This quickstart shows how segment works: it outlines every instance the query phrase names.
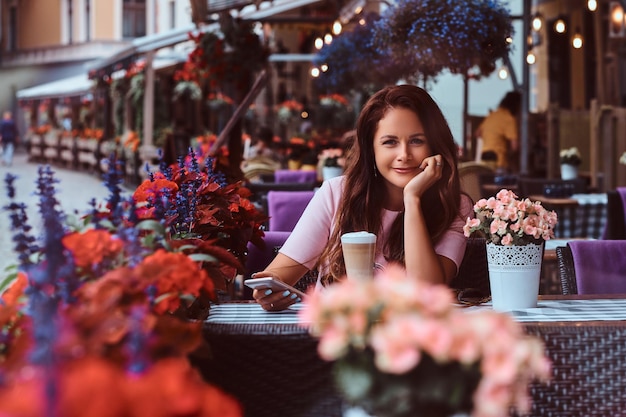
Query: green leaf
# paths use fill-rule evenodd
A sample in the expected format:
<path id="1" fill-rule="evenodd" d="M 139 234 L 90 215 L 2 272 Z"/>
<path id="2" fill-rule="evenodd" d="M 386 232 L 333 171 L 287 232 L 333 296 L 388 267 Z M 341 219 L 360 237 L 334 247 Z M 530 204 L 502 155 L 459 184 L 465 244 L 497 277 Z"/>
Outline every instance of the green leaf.
<path id="1" fill-rule="evenodd" d="M 3 293 L 10 285 L 12 283 L 16 280 L 18 271 L 17 270 L 17 265 L 8 265 L 3 271 L 8 273 L 2 281 L 0 281 L 0 293 Z"/>
<path id="2" fill-rule="evenodd" d="M 195 254 L 191 254 L 187 255 L 194 261 L 199 262 L 205 262 L 216 263 L 218 260 L 214 257 L 210 255 L 202 253 L 193 253 Z"/>
<path id="3" fill-rule="evenodd" d="M 153 231 L 162 235 L 165 234 L 165 228 L 162 224 L 157 221 L 153 220 L 143 220 L 136 225 L 136 228 L 140 230 L 146 230 Z"/>

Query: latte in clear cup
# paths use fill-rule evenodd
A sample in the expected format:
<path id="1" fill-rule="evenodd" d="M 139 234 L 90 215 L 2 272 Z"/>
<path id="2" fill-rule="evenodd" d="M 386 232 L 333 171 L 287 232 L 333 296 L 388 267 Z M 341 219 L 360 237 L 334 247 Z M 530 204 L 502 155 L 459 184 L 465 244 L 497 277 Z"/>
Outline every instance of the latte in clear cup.
<path id="1" fill-rule="evenodd" d="M 365 231 L 353 232 L 346 233 L 341 236 L 342 249 L 348 279 L 363 280 L 372 279 L 374 275 L 375 249 L 376 247 L 376 235 Z"/>

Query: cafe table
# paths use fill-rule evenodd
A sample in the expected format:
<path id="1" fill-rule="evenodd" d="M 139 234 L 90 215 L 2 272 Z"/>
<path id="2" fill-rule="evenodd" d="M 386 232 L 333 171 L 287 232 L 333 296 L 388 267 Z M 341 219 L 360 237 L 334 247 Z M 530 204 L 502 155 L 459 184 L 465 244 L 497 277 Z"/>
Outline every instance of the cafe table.
<path id="1" fill-rule="evenodd" d="M 597 239 L 601 238 L 607 218 L 607 193 L 592 193 L 590 194 L 574 194 L 568 197 L 554 197 L 538 194 L 529 196 L 530 200 L 541 202 L 544 207 L 550 210 L 554 210 L 558 216 L 558 221 L 555 230 L 555 234 L 557 238 L 593 238 Z"/>
<path id="2" fill-rule="evenodd" d="M 246 417 L 279 416 L 341 417 L 343 413 L 344 405 L 333 387 L 331 364 L 320 359 L 316 352 L 317 340 L 309 335 L 307 325 L 298 323 L 298 314 L 301 304 L 281 312 L 266 312 L 253 302 L 233 302 L 213 306 L 204 325 L 204 339 L 208 347 L 208 354 L 193 360 L 206 379 L 234 395 L 243 404 Z M 523 325 L 526 332 L 542 339 L 553 367 L 551 380 L 548 384 L 531 383 L 532 407 L 530 416 L 561 416 L 610 417 L 626 415 L 626 295 L 571 296 L 540 296 L 537 307 L 507 313 Z M 463 308 L 468 312 L 492 309 L 490 303 Z"/>

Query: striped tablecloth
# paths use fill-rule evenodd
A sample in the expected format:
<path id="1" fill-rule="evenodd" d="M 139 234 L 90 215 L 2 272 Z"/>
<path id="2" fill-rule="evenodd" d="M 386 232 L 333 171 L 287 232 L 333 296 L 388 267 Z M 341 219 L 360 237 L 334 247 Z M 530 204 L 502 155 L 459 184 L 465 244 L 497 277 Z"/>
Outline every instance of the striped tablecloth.
<path id="1" fill-rule="evenodd" d="M 589 300 L 540 300 L 536 308 L 507 312 L 520 322 L 595 321 L 611 321 L 626 320 L 626 299 L 591 299 Z M 206 323 L 221 324 L 298 324 L 298 311 L 302 309 L 303 304 L 295 304 L 288 309 L 280 312 L 266 312 L 257 303 L 226 303 L 212 306 Z M 491 304 L 487 303 L 479 306 L 463 307 L 467 312 L 486 310 L 491 310 Z"/>

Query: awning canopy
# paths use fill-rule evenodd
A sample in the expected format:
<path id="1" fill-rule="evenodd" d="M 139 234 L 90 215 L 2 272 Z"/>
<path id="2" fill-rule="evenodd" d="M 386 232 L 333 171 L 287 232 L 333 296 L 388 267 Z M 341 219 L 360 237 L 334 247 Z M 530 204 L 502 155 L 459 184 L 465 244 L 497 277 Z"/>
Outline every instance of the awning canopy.
<path id="1" fill-rule="evenodd" d="M 135 38 L 129 46 L 121 51 L 105 59 L 99 60 L 87 65 L 90 78 L 96 78 L 111 74 L 116 71 L 127 67 L 141 55 L 151 51 L 156 51 L 160 49 L 173 46 L 189 40 L 189 34 L 197 34 L 203 32 L 215 30 L 220 27 L 216 24 L 212 24 L 199 29 L 194 25 L 189 25 L 176 29 L 142 37 Z"/>
<path id="2" fill-rule="evenodd" d="M 74 97 L 81 96 L 92 92 L 94 85 L 94 81 L 89 78 L 87 74 L 82 74 L 73 76 L 50 82 L 33 86 L 16 91 L 16 95 L 19 100 L 29 100 L 55 98 Z M 164 69 L 172 66 L 184 61 L 185 57 L 179 58 L 160 58 L 154 60 L 153 67 L 155 70 Z"/>
<path id="3" fill-rule="evenodd" d="M 112 74 L 116 71 L 127 67 L 142 54 L 168 47 L 187 41 L 190 33 L 196 35 L 200 33 L 220 31 L 219 23 L 210 23 L 199 28 L 193 24 L 163 32 L 134 39 L 128 47 L 109 57 L 95 62 L 87 67 L 90 79 Z M 240 10 L 231 9 L 231 15 L 242 20 L 255 21 L 262 21 L 274 15 L 287 12 L 301 7 L 320 2 L 322 0 L 271 0 L 261 2 L 258 6 L 253 4 L 244 7 Z"/>
<path id="4" fill-rule="evenodd" d="M 262 21 L 272 16 L 312 4 L 320 2 L 320 0 L 275 0 L 271 1 L 264 1 L 257 6 L 255 5 L 250 5 L 245 7 L 235 15 L 244 20 Z"/>
<path id="5" fill-rule="evenodd" d="M 88 78 L 86 74 L 78 75 L 42 84 L 19 90 L 16 93 L 17 98 L 20 100 L 43 99 L 80 96 L 91 92 L 94 82 Z"/>

